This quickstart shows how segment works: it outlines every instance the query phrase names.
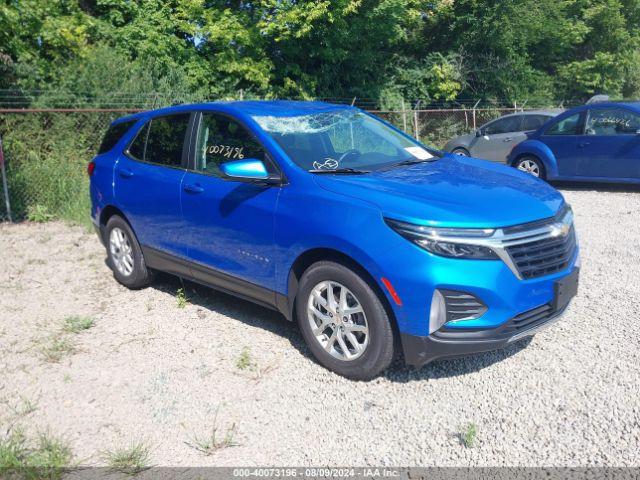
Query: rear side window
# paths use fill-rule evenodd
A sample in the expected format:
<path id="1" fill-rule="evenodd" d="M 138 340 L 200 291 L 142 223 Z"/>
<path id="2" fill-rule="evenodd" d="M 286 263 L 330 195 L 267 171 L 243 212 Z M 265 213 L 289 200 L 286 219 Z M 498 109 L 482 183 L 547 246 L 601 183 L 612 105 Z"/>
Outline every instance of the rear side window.
<path id="1" fill-rule="evenodd" d="M 179 167 L 182 163 L 182 158 L 185 136 L 189 125 L 190 113 L 184 113 L 155 118 L 149 121 L 140 131 L 128 151 L 129 155 L 136 159 L 152 163 L 174 167 Z"/>
<path id="2" fill-rule="evenodd" d="M 98 150 L 98 154 L 102 154 L 107 152 L 111 150 L 122 137 L 136 122 L 136 119 L 131 121 L 121 122 L 110 126 L 107 131 Z"/>
<path id="3" fill-rule="evenodd" d="M 523 118 L 522 130 L 525 131 L 537 130 L 539 128 L 547 121 L 552 117 L 541 115 L 524 115 Z"/>

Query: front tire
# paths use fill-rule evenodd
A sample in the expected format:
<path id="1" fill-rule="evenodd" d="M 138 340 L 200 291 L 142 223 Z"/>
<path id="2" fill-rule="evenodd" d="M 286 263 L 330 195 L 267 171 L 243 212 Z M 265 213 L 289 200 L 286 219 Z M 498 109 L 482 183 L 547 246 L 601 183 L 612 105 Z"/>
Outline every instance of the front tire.
<path id="1" fill-rule="evenodd" d="M 118 282 L 131 289 L 139 289 L 148 286 L 151 282 L 153 278 L 153 273 L 147 267 L 139 244 L 134 233 L 128 223 L 121 216 L 115 215 L 109 219 L 105 228 L 105 241 L 107 252 L 107 262 Z"/>
<path id="2" fill-rule="evenodd" d="M 519 158 L 514 162 L 513 166 L 519 170 L 541 179 L 546 179 L 546 174 L 544 166 L 541 160 L 534 156 L 527 155 Z"/>
<path id="3" fill-rule="evenodd" d="M 296 313 L 302 334 L 310 350 L 320 364 L 341 375 L 356 380 L 368 380 L 377 376 L 390 365 L 394 354 L 394 337 L 390 319 L 384 306 L 376 293 L 362 277 L 345 266 L 334 262 L 324 261 L 312 265 L 302 276 L 296 302 Z"/>
<path id="4" fill-rule="evenodd" d="M 469 151 L 464 148 L 460 147 L 452 149 L 452 153 L 456 155 L 469 157 L 470 155 Z"/>

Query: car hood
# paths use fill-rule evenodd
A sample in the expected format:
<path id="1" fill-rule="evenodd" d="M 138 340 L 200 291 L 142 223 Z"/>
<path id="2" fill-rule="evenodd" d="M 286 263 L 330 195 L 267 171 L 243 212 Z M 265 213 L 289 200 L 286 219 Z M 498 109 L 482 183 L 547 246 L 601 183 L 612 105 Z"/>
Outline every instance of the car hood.
<path id="1" fill-rule="evenodd" d="M 553 216 L 564 202 L 562 195 L 546 183 L 529 175 L 512 168 L 470 158 L 447 155 L 435 161 L 359 175 L 317 175 L 315 179 L 319 186 L 329 191 L 357 198 L 377 205 L 385 217 L 425 225 L 476 228 L 489 228 L 515 225 Z"/>

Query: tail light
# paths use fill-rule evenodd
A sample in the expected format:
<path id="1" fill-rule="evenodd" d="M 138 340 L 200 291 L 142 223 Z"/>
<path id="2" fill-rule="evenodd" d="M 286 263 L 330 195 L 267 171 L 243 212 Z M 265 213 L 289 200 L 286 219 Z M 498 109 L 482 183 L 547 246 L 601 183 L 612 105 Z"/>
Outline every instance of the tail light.
<path id="1" fill-rule="evenodd" d="M 87 170 L 88 176 L 92 176 L 94 172 L 95 168 L 95 164 L 92 160 L 91 162 L 89 162 L 87 166 Z"/>

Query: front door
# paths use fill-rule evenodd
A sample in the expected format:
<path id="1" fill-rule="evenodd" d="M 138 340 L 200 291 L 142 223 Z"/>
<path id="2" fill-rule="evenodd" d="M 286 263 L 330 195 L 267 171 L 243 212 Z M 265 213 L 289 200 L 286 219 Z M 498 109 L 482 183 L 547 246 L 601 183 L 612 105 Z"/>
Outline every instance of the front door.
<path id="1" fill-rule="evenodd" d="M 609 178 L 613 179 L 632 178 L 636 179 L 640 178 L 640 123 L 640 116 L 629 110 L 622 108 L 601 108 L 595 107 L 588 110 L 585 125 L 585 133 L 578 142 L 579 153 L 577 163 L 577 175 L 587 177 Z"/>
<path id="2" fill-rule="evenodd" d="M 556 159 L 559 175 L 563 177 L 575 176 L 577 171 L 577 161 L 579 153 L 579 148 L 578 144 L 583 130 L 583 120 L 584 116 L 581 112 L 561 119 L 547 127 L 540 140 L 549 147 Z"/>
<path id="3" fill-rule="evenodd" d="M 182 214 L 180 205 L 181 183 L 186 171 L 187 152 L 185 146 L 185 137 L 189 127 L 190 113 L 184 113 L 153 118 L 142 127 L 126 152 L 120 156 L 115 167 L 114 182 L 115 199 L 131 224 L 140 244 L 175 255 L 185 256 L 186 250 L 181 242 Z"/>
<path id="4" fill-rule="evenodd" d="M 190 260 L 195 263 L 192 268 L 194 278 L 235 291 L 241 290 L 236 281 L 238 279 L 263 289 L 273 290 L 275 273 L 274 244 L 274 219 L 280 187 L 232 180 L 224 177 L 219 168 L 223 163 L 239 159 L 257 159 L 263 161 L 269 170 L 275 172 L 276 168 L 266 151 L 247 128 L 231 117 L 219 113 L 203 112 L 199 117 L 192 164 L 182 183 L 182 205 L 185 224 L 184 233 Z M 261 296 L 255 291 L 251 291 L 252 296 Z"/>
<path id="5" fill-rule="evenodd" d="M 470 152 L 473 157 L 504 163 L 513 146 L 521 142 L 526 139 L 526 135 L 521 130 L 522 115 L 510 115 L 487 124 L 481 131 L 481 136 L 477 137 L 473 143 Z"/>

